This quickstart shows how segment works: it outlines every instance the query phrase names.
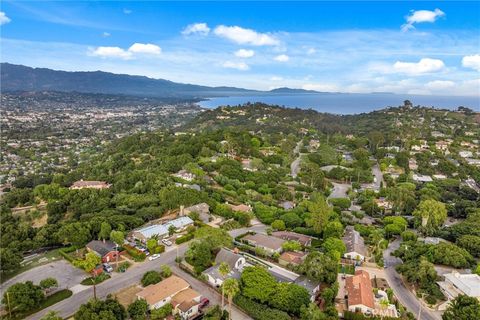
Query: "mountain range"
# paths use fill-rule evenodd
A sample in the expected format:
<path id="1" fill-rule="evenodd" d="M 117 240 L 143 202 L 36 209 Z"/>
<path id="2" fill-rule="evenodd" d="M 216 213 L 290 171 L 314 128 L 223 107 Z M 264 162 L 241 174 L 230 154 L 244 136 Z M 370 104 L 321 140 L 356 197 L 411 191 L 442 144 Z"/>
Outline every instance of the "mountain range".
<path id="1" fill-rule="evenodd" d="M 190 84 L 178 83 L 163 79 L 155 79 L 144 76 L 137 76 L 125 74 L 117 74 L 100 71 L 74 72 L 61 71 L 44 68 L 35 68 L 7 63 L 1 63 L 1 87 L 3 92 L 16 91 L 49 91 L 95 93 L 112 94 L 119 94 L 156 97 L 198 98 L 260 94 L 274 95 L 279 94 L 310 94 L 319 92 L 308 90 L 285 88 L 280 88 L 269 91 L 261 91 L 230 87 L 212 87 Z"/>

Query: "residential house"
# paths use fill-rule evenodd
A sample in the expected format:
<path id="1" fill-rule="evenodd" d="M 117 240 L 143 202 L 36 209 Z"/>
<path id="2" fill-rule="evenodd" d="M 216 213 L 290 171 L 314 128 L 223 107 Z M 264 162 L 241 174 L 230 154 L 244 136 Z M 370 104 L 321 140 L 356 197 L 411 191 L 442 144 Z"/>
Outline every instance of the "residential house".
<path id="1" fill-rule="evenodd" d="M 253 163 L 251 159 L 243 159 L 241 160 L 242 168 L 245 170 L 253 172 L 258 170 L 253 166 Z"/>
<path id="2" fill-rule="evenodd" d="M 412 179 L 416 182 L 426 183 L 427 182 L 431 182 L 433 181 L 432 177 L 431 177 L 427 175 L 413 174 Z"/>
<path id="3" fill-rule="evenodd" d="M 294 208 L 295 208 L 295 203 L 292 201 L 284 201 L 279 204 L 281 208 L 282 207 L 285 210 L 290 210 Z"/>
<path id="4" fill-rule="evenodd" d="M 103 263 L 107 263 L 111 261 L 115 261 L 120 254 L 117 247 L 115 243 L 111 241 L 106 241 L 94 240 L 89 242 L 86 246 L 87 251 L 92 252 L 96 254 L 100 257 L 101 257 Z"/>
<path id="5" fill-rule="evenodd" d="M 307 254 L 303 252 L 299 252 L 287 251 L 288 252 L 283 252 L 280 256 L 278 262 L 279 264 L 285 267 L 290 266 L 296 266 L 294 267 L 301 265 L 306 257 Z"/>
<path id="6" fill-rule="evenodd" d="M 258 234 L 248 234 L 241 239 L 245 241 L 249 244 L 257 248 L 261 248 L 271 255 L 275 253 L 280 253 L 282 250 L 282 246 L 285 240 L 275 237 L 256 233 Z"/>
<path id="7" fill-rule="evenodd" d="M 305 276 L 299 276 L 299 277 L 295 279 L 294 283 L 302 287 L 303 287 L 309 292 L 310 296 L 310 301 L 315 303 L 317 295 L 320 289 L 320 283 L 321 282 L 312 280 Z"/>
<path id="8" fill-rule="evenodd" d="M 231 205 L 230 203 L 229 207 L 234 211 L 237 212 L 241 212 L 248 213 L 252 212 L 252 210 L 251 206 L 243 204 L 237 205 Z"/>
<path id="9" fill-rule="evenodd" d="M 161 239 L 169 236 L 169 232 L 170 226 L 174 226 L 176 233 L 185 230 L 189 226 L 194 224 L 193 220 L 187 216 L 182 216 L 178 218 L 170 221 L 163 224 L 156 224 L 148 226 L 135 230 L 130 233 L 129 237 L 140 241 L 145 243 L 149 239 L 155 236 Z"/>
<path id="10" fill-rule="evenodd" d="M 168 236 L 169 234 L 169 230 L 164 225 L 157 224 L 153 225 L 152 225 L 141 228 L 137 230 L 134 230 L 130 235 L 131 238 L 138 240 L 144 243 L 146 243 L 146 241 L 154 236 L 158 236 L 159 238 L 163 238 Z"/>
<path id="11" fill-rule="evenodd" d="M 180 170 L 180 171 L 172 175 L 175 177 L 188 181 L 193 181 L 196 177 L 195 175 L 185 170 Z"/>
<path id="12" fill-rule="evenodd" d="M 272 236 L 288 241 L 298 241 L 302 246 L 307 247 L 311 246 L 311 243 L 314 238 L 313 237 L 302 234 L 289 231 L 277 231 L 272 233 Z"/>
<path id="13" fill-rule="evenodd" d="M 409 169 L 412 170 L 416 170 L 418 169 L 418 165 L 416 159 L 409 159 Z"/>
<path id="14" fill-rule="evenodd" d="M 380 209 L 383 209 L 384 211 L 388 211 L 392 210 L 393 206 L 393 203 L 392 203 L 385 198 L 383 197 L 381 197 L 377 199 L 374 199 L 374 201 Z"/>
<path id="15" fill-rule="evenodd" d="M 138 299 L 145 299 L 149 306 L 149 309 L 158 309 L 171 302 L 173 297 L 182 291 L 187 290 L 190 286 L 185 280 L 175 275 L 171 275 L 171 276 L 167 278 L 156 284 L 149 285 L 141 291 L 136 294 Z"/>
<path id="16" fill-rule="evenodd" d="M 183 209 L 183 211 L 181 207 L 181 212 L 180 214 L 188 215 L 191 213 L 196 213 L 199 215 L 199 219 L 203 222 L 208 224 L 210 217 L 209 205 L 206 203 L 200 203 L 195 205 Z"/>
<path id="17" fill-rule="evenodd" d="M 476 274 L 461 274 L 455 271 L 443 275 L 446 280 L 438 282 L 438 284 L 449 300 L 455 299 L 458 295 L 465 295 L 479 299 L 480 299 L 480 276 Z"/>
<path id="18" fill-rule="evenodd" d="M 373 313 L 375 306 L 373 290 L 369 274 L 363 270 L 356 270 L 355 275 L 345 278 L 345 291 L 347 296 L 347 300 L 348 310 L 352 312 Z"/>
<path id="19" fill-rule="evenodd" d="M 480 166 L 480 159 L 468 158 L 466 159 L 465 159 L 468 164 L 471 165 L 476 166 Z"/>
<path id="20" fill-rule="evenodd" d="M 473 156 L 473 155 L 472 151 L 460 151 L 459 154 L 460 157 L 465 158 L 472 158 Z"/>
<path id="21" fill-rule="evenodd" d="M 345 233 L 342 239 L 346 246 L 346 252 L 344 255 L 345 258 L 358 261 L 359 262 L 364 261 L 367 254 L 367 250 L 364 241 L 359 232 L 355 230 L 353 226 L 347 226 L 345 229 Z"/>
<path id="22" fill-rule="evenodd" d="M 213 286 L 221 286 L 223 282 L 226 278 L 234 278 L 239 279 L 242 271 L 246 264 L 246 260 L 244 256 L 227 249 L 222 248 L 217 255 L 215 261 L 214 265 L 203 272 L 204 275 L 206 275 L 208 282 Z M 230 270 L 229 274 L 224 276 L 219 273 L 219 267 L 222 262 L 224 262 L 228 264 Z"/>
<path id="23" fill-rule="evenodd" d="M 448 148 L 450 144 L 449 142 L 445 141 L 441 140 L 443 141 L 438 141 L 435 143 L 436 149 L 443 151 L 446 151 Z"/>
<path id="24" fill-rule="evenodd" d="M 318 149 L 320 145 L 320 141 L 315 139 L 313 139 L 309 141 L 309 147 L 312 149 Z"/>
<path id="25" fill-rule="evenodd" d="M 81 180 L 73 183 L 73 184 L 68 188 L 73 190 L 86 189 L 107 189 L 111 187 L 111 185 L 104 181 L 87 181 Z"/>
<path id="26" fill-rule="evenodd" d="M 170 221 L 162 225 L 168 230 L 172 226 L 174 227 L 176 232 L 179 232 L 184 230 L 189 226 L 193 225 L 195 223 L 194 222 L 190 217 L 186 216 L 182 216 L 178 218 Z"/>
<path id="27" fill-rule="evenodd" d="M 179 315 L 182 320 L 190 319 L 195 316 L 199 314 L 199 310 L 200 302 L 202 295 L 196 291 L 190 288 L 181 291 L 171 298 L 171 302 L 173 309 L 173 313 Z"/>

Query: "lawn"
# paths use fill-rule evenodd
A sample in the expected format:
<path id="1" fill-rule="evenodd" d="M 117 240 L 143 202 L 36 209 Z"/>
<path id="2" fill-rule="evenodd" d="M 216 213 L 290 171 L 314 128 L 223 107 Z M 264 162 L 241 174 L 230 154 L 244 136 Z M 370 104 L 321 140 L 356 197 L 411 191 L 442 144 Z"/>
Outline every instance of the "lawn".
<path id="1" fill-rule="evenodd" d="M 62 259 L 62 256 L 58 253 L 59 248 L 54 250 L 48 251 L 39 255 L 25 263 L 22 263 L 20 267 L 16 270 L 12 272 L 4 274 L 0 277 L 0 284 L 26 271 L 39 266 L 58 260 Z"/>
<path id="2" fill-rule="evenodd" d="M 46 299 L 42 302 L 41 302 L 39 306 L 33 309 L 26 312 L 20 313 L 21 312 L 13 313 L 12 315 L 12 319 L 23 319 L 29 316 L 53 305 L 72 296 L 73 292 L 67 289 L 63 289 L 63 290 L 58 291 L 51 295 L 46 297 Z"/>

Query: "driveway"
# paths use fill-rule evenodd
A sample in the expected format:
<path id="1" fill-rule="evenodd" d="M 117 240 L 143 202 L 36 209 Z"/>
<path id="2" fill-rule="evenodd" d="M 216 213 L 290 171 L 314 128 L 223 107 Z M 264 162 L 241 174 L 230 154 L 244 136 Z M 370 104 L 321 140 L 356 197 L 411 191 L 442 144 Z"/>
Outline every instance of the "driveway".
<path id="1" fill-rule="evenodd" d="M 51 263 L 33 268 L 22 273 L 7 281 L 0 286 L 0 291 L 4 292 L 7 288 L 16 283 L 20 282 L 31 281 L 36 284 L 45 278 L 52 277 L 57 279 L 60 288 L 70 288 L 80 283 L 80 282 L 89 275 L 80 269 L 74 267 L 65 260 L 59 260 Z"/>
<path id="2" fill-rule="evenodd" d="M 351 187 L 351 185 L 349 184 L 342 184 L 334 182 L 332 182 L 333 188 L 332 192 L 331 193 L 328 198 L 348 198 L 347 192 Z"/>
<path id="3" fill-rule="evenodd" d="M 384 182 L 383 177 L 383 173 L 382 173 L 378 164 L 377 162 L 372 168 L 372 174 L 374 175 L 375 179 L 374 184 L 373 182 L 374 188 L 375 190 L 379 191 L 381 186 L 381 185 L 385 185 Z"/>
<path id="4" fill-rule="evenodd" d="M 421 320 L 441 320 L 441 312 L 437 311 L 433 311 L 425 307 L 417 298 L 414 293 L 409 290 L 405 285 L 400 274 L 395 270 L 395 266 L 403 263 L 401 259 L 390 255 L 392 252 L 399 248 L 401 241 L 397 239 L 389 245 L 383 254 L 385 265 L 385 276 L 387 281 L 398 299 L 403 306 L 416 315 L 417 315 L 421 309 Z"/>

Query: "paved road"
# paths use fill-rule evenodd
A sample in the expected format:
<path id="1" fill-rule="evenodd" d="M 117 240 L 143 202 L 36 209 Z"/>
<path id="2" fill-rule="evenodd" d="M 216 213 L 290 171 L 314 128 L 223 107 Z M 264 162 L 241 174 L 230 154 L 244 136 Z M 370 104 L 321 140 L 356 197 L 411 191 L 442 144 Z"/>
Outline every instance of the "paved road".
<path id="1" fill-rule="evenodd" d="M 401 240 L 397 239 L 389 245 L 389 246 L 383 253 L 385 265 L 385 275 L 387 281 L 402 305 L 417 316 L 422 307 L 421 316 L 421 320 L 441 320 L 441 312 L 431 310 L 426 308 L 408 288 L 404 284 L 400 274 L 395 270 L 395 266 L 403 263 L 401 259 L 390 255 L 392 252 L 399 248 Z"/>
<path id="2" fill-rule="evenodd" d="M 383 177 L 383 173 L 382 173 L 378 164 L 377 162 L 372 168 L 372 172 L 375 178 L 374 187 L 375 190 L 380 190 L 381 185 L 385 185 L 384 182 Z"/>
<path id="3" fill-rule="evenodd" d="M 73 267 L 72 265 L 65 260 L 61 260 L 53 262 L 40 266 L 36 267 L 20 274 L 7 281 L 0 286 L 0 292 L 4 292 L 7 288 L 16 283 L 20 282 L 31 281 L 36 284 L 45 278 L 52 277 L 57 279 L 60 288 L 70 288 L 80 283 L 84 278 L 88 276 L 85 272 L 78 268 Z"/>
<path id="4" fill-rule="evenodd" d="M 296 155 L 298 154 L 297 158 L 291 163 L 291 175 L 294 179 L 295 178 L 297 177 L 300 170 L 300 166 L 302 154 L 301 155 L 300 150 L 303 144 L 302 141 L 299 141 L 293 151 L 294 155 Z"/>
<path id="5" fill-rule="evenodd" d="M 116 292 L 122 289 L 138 283 L 141 279 L 144 273 L 150 270 L 159 269 L 160 265 L 164 264 L 168 264 L 174 267 L 176 255 L 183 256 L 188 247 L 188 242 L 178 246 L 178 250 L 171 250 L 164 253 L 157 259 L 153 261 L 146 260 L 144 263 L 134 265 L 124 273 L 113 273 L 112 278 L 96 286 L 98 298 L 104 298 L 109 294 Z M 86 303 L 89 299 L 93 298 L 93 287 L 89 286 L 76 285 L 72 290 L 74 293 L 71 297 L 60 302 L 54 305 L 47 310 L 43 310 L 27 318 L 28 319 L 40 319 L 46 313 L 52 310 L 58 312 L 61 317 L 67 317 L 75 313 L 80 305 Z M 257 224 L 248 228 L 237 229 L 229 232 L 232 238 L 251 230 L 256 232 L 265 233 L 266 226 L 262 224 Z M 192 277 L 188 277 L 187 280 L 193 286 L 192 278 L 196 280 L 194 289 L 203 294 L 205 292 L 207 297 L 212 296 L 212 299 L 216 299 L 211 294 L 211 289 L 208 285 L 204 284 Z M 251 319 L 238 310 L 232 312 L 239 316 L 232 318 L 236 320 Z M 77 284 L 85 277 L 84 273 L 82 277 Z M 199 287 L 201 283 L 204 287 Z"/>
<path id="6" fill-rule="evenodd" d="M 333 188 L 332 192 L 329 196 L 328 198 L 348 198 L 347 192 L 351 187 L 351 185 L 349 184 L 342 184 L 334 182 L 332 182 L 333 186 Z"/>

